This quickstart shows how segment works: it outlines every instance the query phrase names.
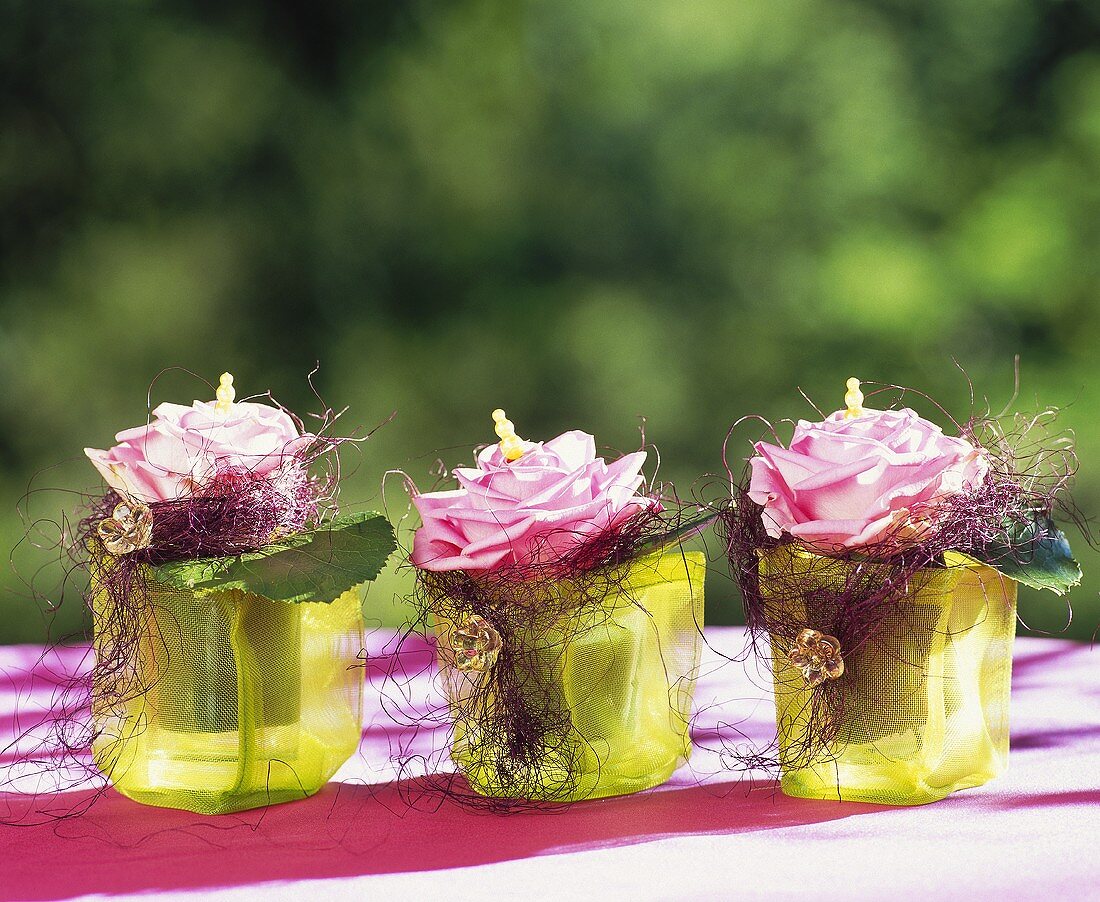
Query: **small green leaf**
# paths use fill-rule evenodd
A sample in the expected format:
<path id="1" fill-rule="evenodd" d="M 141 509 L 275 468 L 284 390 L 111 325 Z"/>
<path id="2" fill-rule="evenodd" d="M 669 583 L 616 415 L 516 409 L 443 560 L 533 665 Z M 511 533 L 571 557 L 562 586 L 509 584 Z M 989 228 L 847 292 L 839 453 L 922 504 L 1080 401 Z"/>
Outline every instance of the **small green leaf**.
<path id="1" fill-rule="evenodd" d="M 684 541 L 702 532 L 720 516 L 718 512 L 709 512 L 701 516 L 690 520 L 667 532 L 651 538 L 642 543 L 635 553 L 635 557 L 640 557 L 660 550 L 670 545 Z"/>
<path id="2" fill-rule="evenodd" d="M 1008 530 L 1007 540 L 987 547 L 983 553 L 973 555 L 1005 575 L 1029 587 L 1051 591 L 1061 595 L 1080 582 L 1082 573 L 1079 563 L 1073 558 L 1067 538 L 1047 515 L 1037 515 L 1025 524 L 1016 524 Z"/>
<path id="3" fill-rule="evenodd" d="M 169 585 L 203 594 L 234 589 L 250 592 L 274 600 L 293 602 L 330 602 L 351 588 L 374 579 L 396 547 L 394 529 L 384 516 L 375 512 L 362 512 L 336 518 L 315 530 L 296 534 L 255 552 L 229 557 L 173 562 L 153 568 L 154 578 Z"/>

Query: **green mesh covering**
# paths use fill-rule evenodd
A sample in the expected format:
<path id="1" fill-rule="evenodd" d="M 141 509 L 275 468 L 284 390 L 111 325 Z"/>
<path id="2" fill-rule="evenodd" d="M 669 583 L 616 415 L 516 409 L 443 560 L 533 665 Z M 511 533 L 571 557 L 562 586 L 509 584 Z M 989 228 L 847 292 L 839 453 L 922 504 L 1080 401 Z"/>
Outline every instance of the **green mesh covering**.
<path id="1" fill-rule="evenodd" d="M 598 608 L 538 634 L 519 635 L 512 640 L 529 644 L 524 658 L 539 663 L 524 674 L 525 690 L 539 697 L 542 706 L 563 712 L 565 722 L 549 733 L 537 773 L 527 774 L 497 737 L 482 737 L 479 705 L 494 705 L 493 696 L 473 693 L 485 674 L 458 672 L 445 651 L 454 624 L 443 619 L 437 625 L 440 667 L 445 679 L 455 725 L 452 757 L 477 793 L 488 796 L 565 802 L 631 793 L 663 783 L 690 756 L 689 722 L 701 647 L 705 557 L 676 549 L 640 558 Z"/>
<path id="2" fill-rule="evenodd" d="M 362 647 L 361 591 L 356 587 L 330 603 L 289 604 L 238 591 L 199 596 L 150 582 L 136 627 L 126 627 L 127 636 L 137 632 L 137 646 L 127 652 L 131 673 L 117 674 L 93 686 L 93 713 L 97 734 L 92 746 L 96 764 L 119 792 L 141 803 L 211 814 L 226 813 L 305 797 L 319 790 L 357 748 L 361 732 L 362 672 L 356 659 Z M 102 595 L 96 605 L 96 654 L 112 656 L 119 641 L 120 619 L 107 610 Z"/>
<path id="3" fill-rule="evenodd" d="M 789 659 L 784 644 L 773 637 L 772 650 L 783 792 L 793 796 L 910 805 L 936 801 L 957 790 L 982 784 L 1002 773 L 1007 763 L 1009 740 L 1008 715 L 1017 585 L 988 567 L 957 555 L 947 568 L 923 570 L 881 624 L 881 630 L 858 649 L 843 650 L 845 668 L 835 687 L 843 692 L 843 707 L 834 742 L 813 761 L 805 761 L 802 742 L 813 707 L 811 691 Z M 783 547 L 761 557 L 761 577 L 773 566 L 790 575 L 793 557 L 808 590 L 802 598 L 772 601 L 788 606 L 783 616 L 813 625 L 821 615 L 814 610 L 814 587 L 827 589 L 843 579 L 847 563 Z"/>

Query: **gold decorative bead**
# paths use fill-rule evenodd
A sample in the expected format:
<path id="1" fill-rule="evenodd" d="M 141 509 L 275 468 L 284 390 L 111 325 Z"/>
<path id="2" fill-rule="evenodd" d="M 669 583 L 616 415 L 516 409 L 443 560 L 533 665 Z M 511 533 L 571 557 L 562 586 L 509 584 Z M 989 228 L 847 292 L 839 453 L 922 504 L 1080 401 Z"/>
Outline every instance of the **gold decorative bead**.
<path id="1" fill-rule="evenodd" d="M 449 638 L 449 644 L 454 656 L 454 665 L 457 670 L 465 672 L 484 672 L 490 670 L 495 664 L 502 647 L 502 637 L 491 624 L 481 616 L 471 615 L 460 624 L 452 628 Z"/>
<path id="2" fill-rule="evenodd" d="M 829 680 L 837 679 L 844 674 L 844 665 L 839 640 L 814 629 L 803 628 L 788 652 L 788 657 L 792 664 L 801 671 L 807 688 L 814 688 Z"/>
<path id="3" fill-rule="evenodd" d="M 100 521 L 97 528 L 97 532 L 107 551 L 113 555 L 121 556 L 150 546 L 153 517 L 149 507 L 131 499 L 125 499 L 116 505 L 111 516 Z"/>

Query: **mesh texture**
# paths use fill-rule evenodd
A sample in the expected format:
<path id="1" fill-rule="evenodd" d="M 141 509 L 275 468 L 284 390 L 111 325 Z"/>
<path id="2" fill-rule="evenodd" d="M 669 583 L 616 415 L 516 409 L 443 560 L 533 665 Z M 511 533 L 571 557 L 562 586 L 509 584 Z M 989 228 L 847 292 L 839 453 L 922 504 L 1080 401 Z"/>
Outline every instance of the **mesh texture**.
<path id="1" fill-rule="evenodd" d="M 94 758 L 97 766 L 119 792 L 141 803 L 211 814 L 227 813 L 302 798 L 318 791 L 358 747 L 361 732 L 362 674 L 357 657 L 362 647 L 361 590 L 357 587 L 329 603 L 288 604 L 237 590 L 201 596 L 149 582 L 140 622 L 140 637 L 132 655 L 132 672 L 93 686 Z M 116 619 L 99 610 L 96 615 L 96 653 L 110 653 L 105 644 L 119 641 L 109 633 Z M 108 603 L 100 595 L 95 606 Z"/>
<path id="2" fill-rule="evenodd" d="M 705 559 L 701 553 L 676 550 L 647 556 L 631 564 L 627 576 L 598 608 L 540 634 L 520 636 L 516 640 L 530 643 L 532 653 L 524 657 L 538 662 L 538 671 L 524 674 L 527 691 L 538 693 L 541 704 L 563 711 L 567 728 L 548 737 L 538 777 L 526 782 L 499 742 L 479 736 L 477 712 L 466 703 L 482 675 L 458 672 L 442 653 L 438 657 L 455 722 L 452 758 L 476 792 L 484 796 L 567 802 L 626 794 L 662 784 L 690 755 L 689 723 L 701 648 Z M 442 649 L 453 624 L 442 618 L 435 626 Z M 522 796 L 515 794 L 516 785 L 528 787 Z M 494 704 L 490 693 L 483 704 Z"/>
<path id="3" fill-rule="evenodd" d="M 796 797 L 860 801 L 911 806 L 938 800 L 957 790 L 980 785 L 1002 773 L 1007 764 L 1009 742 L 1008 713 L 1017 585 L 985 565 L 954 555 L 946 568 L 921 571 L 883 621 L 881 630 L 855 651 L 842 650 L 846 672 L 838 679 L 845 696 L 839 729 L 826 754 L 812 762 L 797 760 L 798 738 L 807 729 L 813 691 L 806 688 L 801 674 L 788 660 L 785 648 L 773 637 L 772 654 L 783 792 Z M 816 591 L 842 583 L 849 564 L 801 551 L 792 553 L 786 546 L 761 557 L 761 585 L 766 588 L 769 565 L 791 572 L 792 556 L 807 589 L 805 596 L 775 601 L 791 607 L 784 615 L 801 618 L 808 626 L 828 632 L 823 612 L 815 611 Z"/>

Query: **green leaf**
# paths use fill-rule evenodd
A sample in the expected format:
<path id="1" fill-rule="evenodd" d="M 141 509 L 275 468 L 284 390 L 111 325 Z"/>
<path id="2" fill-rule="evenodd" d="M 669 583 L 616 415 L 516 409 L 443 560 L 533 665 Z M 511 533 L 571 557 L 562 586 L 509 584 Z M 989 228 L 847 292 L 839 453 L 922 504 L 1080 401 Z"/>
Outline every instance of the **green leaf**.
<path id="1" fill-rule="evenodd" d="M 154 578 L 171 586 L 203 594 L 236 589 L 256 594 L 274 600 L 293 602 L 331 602 L 349 589 L 375 579 L 396 547 L 394 531 L 387 519 L 377 512 L 362 512 L 336 518 L 317 529 L 292 536 L 257 551 L 236 556 L 167 563 L 153 568 Z"/>
<path id="2" fill-rule="evenodd" d="M 709 512 L 703 515 L 688 521 L 667 532 L 647 540 L 640 545 L 634 556 L 639 557 L 658 551 L 670 545 L 684 541 L 702 532 L 720 516 L 718 512 Z"/>
<path id="3" fill-rule="evenodd" d="M 988 546 L 983 553 L 973 555 L 1003 574 L 1029 587 L 1051 591 L 1061 595 L 1080 582 L 1082 573 L 1079 563 L 1073 558 L 1067 538 L 1047 515 L 1037 515 L 1025 524 L 1017 524 L 1009 529 L 1006 541 Z"/>

